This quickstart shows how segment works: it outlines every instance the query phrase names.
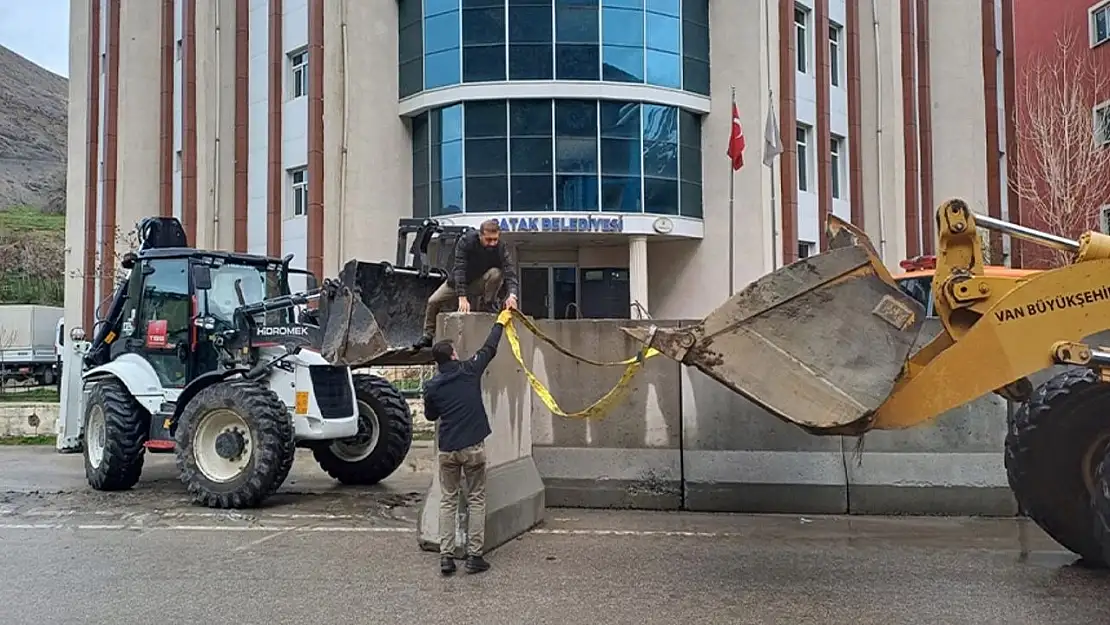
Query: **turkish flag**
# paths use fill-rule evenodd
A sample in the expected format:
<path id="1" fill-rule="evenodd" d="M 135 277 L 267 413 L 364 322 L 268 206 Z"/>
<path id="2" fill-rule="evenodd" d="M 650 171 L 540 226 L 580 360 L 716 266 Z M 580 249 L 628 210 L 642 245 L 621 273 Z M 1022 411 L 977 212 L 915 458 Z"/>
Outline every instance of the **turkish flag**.
<path id="1" fill-rule="evenodd" d="M 745 147 L 745 140 L 737 106 L 734 102 L 732 105 L 732 117 L 731 130 L 727 154 L 730 158 L 732 163 L 732 169 L 735 171 L 740 169 L 744 165 L 743 155 L 743 151 Z"/>

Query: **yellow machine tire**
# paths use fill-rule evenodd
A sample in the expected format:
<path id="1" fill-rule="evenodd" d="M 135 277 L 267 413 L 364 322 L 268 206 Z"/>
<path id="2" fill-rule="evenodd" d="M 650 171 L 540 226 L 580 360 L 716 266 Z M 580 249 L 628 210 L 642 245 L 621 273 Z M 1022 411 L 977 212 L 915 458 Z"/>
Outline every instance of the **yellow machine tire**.
<path id="1" fill-rule="evenodd" d="M 1104 562 L 1110 562 L 1110 453 L 1105 453 L 1098 467 L 1098 479 L 1096 483 L 1096 490 L 1091 499 L 1092 510 L 1094 515 L 1094 532 L 1097 541 L 1101 544 Z"/>
<path id="2" fill-rule="evenodd" d="M 1104 444 L 1110 433 L 1110 419 L 1105 418 L 1110 405 L 1110 385 L 1101 384 L 1097 372 L 1084 368 L 1065 371 L 1037 387 L 1028 401 L 1021 405 L 1010 420 L 1005 443 L 1005 463 L 1009 484 L 1022 512 L 1058 543 L 1080 556 L 1086 565 L 1103 567 L 1108 562 L 1092 520 L 1092 494 L 1097 483 L 1097 470 L 1106 449 L 1092 451 L 1092 445 Z"/>

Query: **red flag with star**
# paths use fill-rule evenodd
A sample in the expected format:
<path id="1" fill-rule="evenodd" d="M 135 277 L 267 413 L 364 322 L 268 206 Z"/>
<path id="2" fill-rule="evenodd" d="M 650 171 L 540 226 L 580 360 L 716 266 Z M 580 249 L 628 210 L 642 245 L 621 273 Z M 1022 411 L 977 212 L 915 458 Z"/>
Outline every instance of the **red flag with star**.
<path id="1" fill-rule="evenodd" d="M 731 130 L 727 154 L 731 160 L 733 171 L 740 170 L 744 163 L 743 156 L 743 151 L 745 147 L 745 139 L 742 126 L 739 117 L 738 108 L 734 102 L 732 105 L 732 117 Z"/>

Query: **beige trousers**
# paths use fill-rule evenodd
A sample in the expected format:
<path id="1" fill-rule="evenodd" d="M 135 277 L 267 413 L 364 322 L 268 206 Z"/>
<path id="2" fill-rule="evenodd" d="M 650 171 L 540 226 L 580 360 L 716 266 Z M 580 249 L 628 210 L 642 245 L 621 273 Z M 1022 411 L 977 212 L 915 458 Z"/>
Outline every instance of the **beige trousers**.
<path id="1" fill-rule="evenodd" d="M 483 442 L 461 450 L 449 452 L 438 452 L 438 458 L 441 498 L 439 513 L 440 555 L 453 555 L 456 547 L 456 525 L 460 495 L 460 488 L 464 483 L 466 487 L 466 504 L 468 536 L 467 555 L 482 555 L 485 533 L 486 501 L 486 459 Z"/>

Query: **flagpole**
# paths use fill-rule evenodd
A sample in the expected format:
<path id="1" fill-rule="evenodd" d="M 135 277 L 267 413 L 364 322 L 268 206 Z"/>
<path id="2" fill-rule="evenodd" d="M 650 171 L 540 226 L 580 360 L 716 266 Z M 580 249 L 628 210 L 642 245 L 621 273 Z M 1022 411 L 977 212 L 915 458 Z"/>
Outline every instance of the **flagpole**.
<path id="1" fill-rule="evenodd" d="M 771 219 L 772 241 L 772 270 L 778 270 L 778 247 L 779 243 L 777 198 L 775 180 L 775 173 L 774 158 L 770 162 L 771 179 L 770 184 L 771 196 Z M 773 115 L 773 90 L 770 90 L 769 101 L 770 110 Z"/>
<path id="2" fill-rule="evenodd" d="M 730 158 L 729 167 L 729 191 L 728 214 L 728 238 L 729 242 L 728 251 L 728 259 L 729 293 L 730 297 L 735 294 L 734 272 L 735 272 L 734 255 L 735 240 L 734 229 L 734 183 L 735 171 Z M 733 108 L 736 104 L 735 96 L 736 92 L 735 86 L 731 86 L 731 102 L 729 124 L 730 131 L 728 136 L 730 137 L 730 145 L 735 123 L 731 116 Z"/>

